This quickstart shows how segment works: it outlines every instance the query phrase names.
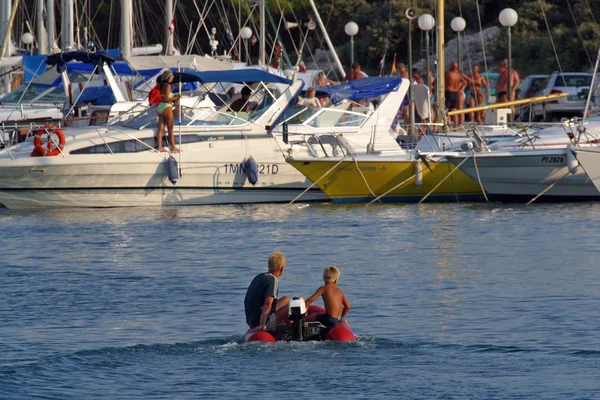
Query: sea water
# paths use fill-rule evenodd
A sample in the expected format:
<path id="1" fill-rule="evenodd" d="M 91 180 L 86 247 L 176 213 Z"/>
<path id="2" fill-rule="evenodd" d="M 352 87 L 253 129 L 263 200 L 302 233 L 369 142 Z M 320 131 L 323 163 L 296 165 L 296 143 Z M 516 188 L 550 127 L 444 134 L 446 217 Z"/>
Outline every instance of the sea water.
<path id="1" fill-rule="evenodd" d="M 339 206 L 333 204 L 218 206 L 214 207 L 16 211 L 0 210 L 1 241 L 0 270 L 0 399 L 252 399 L 319 398 L 370 399 L 600 399 L 600 203 L 540 205 L 458 204 Z M 327 342 L 259 344 L 242 342 L 246 327 L 242 305 L 247 285 L 257 273 L 266 271 L 268 255 L 275 250 L 283 251 L 289 261 L 280 282 L 281 295 L 309 297 L 321 283 L 323 267 L 334 265 L 341 269 L 339 284 L 353 306 L 347 318 L 359 340 L 351 343 Z"/>

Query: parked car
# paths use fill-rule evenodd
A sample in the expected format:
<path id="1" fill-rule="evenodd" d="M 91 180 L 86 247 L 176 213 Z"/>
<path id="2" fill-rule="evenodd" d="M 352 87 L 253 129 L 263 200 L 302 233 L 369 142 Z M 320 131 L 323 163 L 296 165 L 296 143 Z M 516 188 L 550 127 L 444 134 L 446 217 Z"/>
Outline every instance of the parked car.
<path id="1" fill-rule="evenodd" d="M 522 80 L 517 91 L 517 99 L 522 99 L 527 98 L 534 97 L 537 92 L 543 89 L 543 85 L 549 76 L 550 75 L 530 75 Z"/>
<path id="2" fill-rule="evenodd" d="M 549 75 L 541 75 L 530 75 L 522 80 L 517 90 L 517 99 L 524 99 L 534 97 L 537 93 L 543 89 Z M 532 111 L 533 103 L 515 107 L 515 118 L 521 121 L 531 121 L 532 117 Z"/>
<path id="3" fill-rule="evenodd" d="M 549 122 L 556 116 L 564 116 L 566 117 L 581 116 L 585 107 L 586 99 L 592 79 L 593 74 L 587 73 L 562 73 L 555 72 L 548 77 L 542 85 L 542 89 L 536 93 L 536 96 L 555 94 L 567 92 L 568 96 L 556 100 L 533 104 L 533 115 L 534 119 Z"/>

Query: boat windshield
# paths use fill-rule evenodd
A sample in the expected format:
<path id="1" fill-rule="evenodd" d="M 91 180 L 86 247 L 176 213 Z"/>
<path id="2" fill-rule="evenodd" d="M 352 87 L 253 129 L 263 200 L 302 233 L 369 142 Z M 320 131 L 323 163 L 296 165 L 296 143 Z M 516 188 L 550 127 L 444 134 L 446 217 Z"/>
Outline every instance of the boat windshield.
<path id="1" fill-rule="evenodd" d="M 0 103 L 34 102 L 53 103 L 65 103 L 65 94 L 61 87 L 50 87 L 46 85 L 36 84 L 30 84 L 28 85 L 23 85 L 11 92 L 0 98 Z"/>
<path id="2" fill-rule="evenodd" d="M 347 127 L 360 127 L 366 121 L 369 116 L 359 112 L 355 112 L 342 109 L 332 108 L 312 108 L 292 107 L 287 114 L 294 116 L 288 120 L 288 124 L 304 125 L 316 128 Z"/>
<path id="3" fill-rule="evenodd" d="M 225 126 L 244 125 L 257 120 L 273 107 L 279 94 L 284 92 L 277 87 L 272 87 L 256 86 L 248 101 L 249 111 L 241 111 L 235 112 L 229 107 L 233 101 L 216 100 L 219 98 L 208 96 L 205 94 L 199 96 L 199 100 L 192 107 L 183 105 L 181 107 L 181 126 Z M 141 129 L 158 124 L 158 105 L 151 107 L 137 117 L 125 123 L 125 126 L 136 129 Z M 178 109 L 174 108 L 175 124 L 180 125 L 179 119 Z"/>

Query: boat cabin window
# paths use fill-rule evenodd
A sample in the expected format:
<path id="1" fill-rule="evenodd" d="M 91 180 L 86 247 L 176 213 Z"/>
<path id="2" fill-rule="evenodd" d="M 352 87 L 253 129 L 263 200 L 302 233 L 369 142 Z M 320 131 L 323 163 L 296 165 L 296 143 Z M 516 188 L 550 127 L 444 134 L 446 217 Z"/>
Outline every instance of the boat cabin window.
<path id="1" fill-rule="evenodd" d="M 23 85 L 11 92 L 0 98 L 0 103 L 11 103 L 35 101 L 37 102 L 60 103 L 65 103 L 65 95 L 62 88 L 36 84 L 31 84 L 29 85 Z"/>
<path id="2" fill-rule="evenodd" d="M 120 141 L 106 144 L 100 144 L 74 150 L 69 153 L 75 155 L 88 154 L 133 153 L 152 150 L 149 148 L 157 148 L 156 137 L 150 137 L 137 140 L 133 139 Z M 203 137 L 193 134 L 181 135 L 181 144 L 201 142 L 205 140 Z M 176 141 L 179 145 L 179 136 L 177 136 Z M 165 141 L 165 147 L 167 144 Z"/>

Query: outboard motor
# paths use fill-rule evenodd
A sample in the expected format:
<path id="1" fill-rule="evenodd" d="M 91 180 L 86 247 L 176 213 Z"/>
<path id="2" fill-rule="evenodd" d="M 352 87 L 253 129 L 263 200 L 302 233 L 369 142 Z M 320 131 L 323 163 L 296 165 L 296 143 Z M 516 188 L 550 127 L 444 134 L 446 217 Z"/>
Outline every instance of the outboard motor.
<path id="1" fill-rule="evenodd" d="M 304 298 L 300 297 L 293 297 L 289 304 L 289 319 L 292 323 L 293 329 L 293 334 L 294 340 L 302 341 L 304 336 L 303 331 L 303 327 L 305 320 L 305 315 L 307 310 Z"/>
<path id="2" fill-rule="evenodd" d="M 278 325 L 274 333 L 274 337 L 279 341 L 283 340 L 288 341 L 299 341 L 320 340 L 324 340 L 326 329 L 323 325 L 318 322 L 307 322 L 306 317 L 307 309 L 304 298 L 296 296 L 291 299 L 289 306 L 289 314 L 287 323 Z"/>

